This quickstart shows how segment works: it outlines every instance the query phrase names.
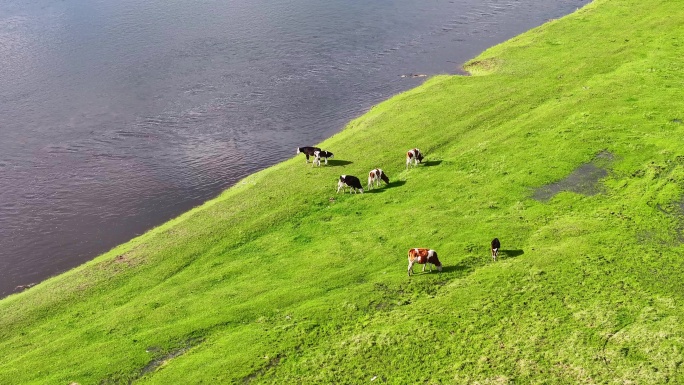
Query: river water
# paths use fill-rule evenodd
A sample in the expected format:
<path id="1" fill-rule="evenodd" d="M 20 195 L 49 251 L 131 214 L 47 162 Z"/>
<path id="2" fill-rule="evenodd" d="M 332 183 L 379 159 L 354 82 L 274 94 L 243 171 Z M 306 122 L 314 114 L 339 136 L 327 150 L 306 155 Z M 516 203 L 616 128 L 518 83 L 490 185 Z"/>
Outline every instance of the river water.
<path id="1" fill-rule="evenodd" d="M 339 131 L 345 123 L 391 95 L 416 86 L 425 79 L 400 75 L 457 73 L 460 65 L 484 49 L 551 19 L 565 15 L 586 4 L 586 0 L 200 0 L 2 0 L 0 10 L 0 297 L 7 296 L 18 286 L 34 283 L 73 267 L 213 197 L 248 174 L 293 156 L 297 146 L 314 144 Z"/>

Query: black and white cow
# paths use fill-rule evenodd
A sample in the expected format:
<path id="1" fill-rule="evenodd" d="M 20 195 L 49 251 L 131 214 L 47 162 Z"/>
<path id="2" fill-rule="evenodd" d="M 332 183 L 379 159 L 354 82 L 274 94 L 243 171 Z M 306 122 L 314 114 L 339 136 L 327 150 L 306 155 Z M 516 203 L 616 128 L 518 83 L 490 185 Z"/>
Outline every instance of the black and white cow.
<path id="1" fill-rule="evenodd" d="M 303 153 L 304 153 L 306 157 L 306 163 L 308 163 L 309 159 L 310 156 L 314 156 L 315 151 L 321 151 L 321 149 L 317 147 L 313 147 L 307 146 L 305 147 L 299 147 L 298 146 L 296 154 Z"/>
<path id="2" fill-rule="evenodd" d="M 332 152 L 321 150 L 316 150 L 313 155 L 314 157 L 313 164 L 320 166 L 321 161 L 321 157 L 325 159 L 325 163 L 327 166 L 328 162 L 328 158 L 333 158 L 334 154 Z"/>
<path id="3" fill-rule="evenodd" d="M 363 189 L 361 184 L 359 178 L 349 175 L 341 175 L 338 182 L 338 187 L 337 192 L 338 194 L 341 188 L 343 191 L 346 186 L 350 187 L 350 193 L 356 193 L 356 189 L 357 190 L 363 193 Z"/>
<path id="4" fill-rule="evenodd" d="M 414 162 L 414 166 L 415 166 L 419 163 L 421 163 L 424 158 L 422 154 L 418 148 L 414 148 L 414 149 L 409 150 L 406 155 L 407 155 L 406 160 L 406 164 L 407 170 L 412 160 Z"/>
<path id="5" fill-rule="evenodd" d="M 382 169 L 377 168 L 372 170 L 371 170 L 368 175 L 368 184 L 367 188 L 370 189 L 372 188 L 374 183 L 375 183 L 377 188 L 380 184 L 380 180 L 384 181 L 387 184 L 389 184 L 389 179 Z"/>
<path id="6" fill-rule="evenodd" d="M 498 238 L 494 238 L 491 243 L 491 250 L 493 261 L 496 261 L 497 256 L 501 246 Z"/>

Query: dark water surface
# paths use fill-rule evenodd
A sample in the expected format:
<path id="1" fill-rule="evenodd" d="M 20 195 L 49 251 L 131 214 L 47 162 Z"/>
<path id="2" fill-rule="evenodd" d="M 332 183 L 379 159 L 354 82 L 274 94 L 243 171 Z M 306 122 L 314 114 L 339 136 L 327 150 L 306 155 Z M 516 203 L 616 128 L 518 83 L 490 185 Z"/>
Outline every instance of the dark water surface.
<path id="1" fill-rule="evenodd" d="M 583 6 L 587 0 L 280 0 L 197 0 L 2 0 L 0 10 L 0 297 L 11 293 L 16 286 L 34 283 L 73 267 L 213 197 L 244 176 L 295 155 L 295 146 L 315 144 L 340 130 L 346 122 L 392 94 L 417 86 L 424 78 L 400 77 L 404 74 L 455 73 L 461 64 L 487 47 Z"/>

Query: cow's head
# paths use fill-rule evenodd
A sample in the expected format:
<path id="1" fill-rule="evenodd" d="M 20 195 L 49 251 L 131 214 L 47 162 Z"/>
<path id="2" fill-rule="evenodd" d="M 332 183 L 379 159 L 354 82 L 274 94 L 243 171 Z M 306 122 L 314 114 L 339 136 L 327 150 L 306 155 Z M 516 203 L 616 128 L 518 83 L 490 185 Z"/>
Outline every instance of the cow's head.
<path id="1" fill-rule="evenodd" d="M 383 171 L 380 176 L 383 181 L 387 184 L 389 184 L 389 179 L 385 173 Z"/>
<path id="2" fill-rule="evenodd" d="M 436 266 L 438 271 L 441 272 L 442 270 L 442 265 L 438 258 L 437 253 L 436 251 L 432 250 L 432 255 L 428 255 L 428 259 L 427 262 L 430 263 L 431 263 Z"/>

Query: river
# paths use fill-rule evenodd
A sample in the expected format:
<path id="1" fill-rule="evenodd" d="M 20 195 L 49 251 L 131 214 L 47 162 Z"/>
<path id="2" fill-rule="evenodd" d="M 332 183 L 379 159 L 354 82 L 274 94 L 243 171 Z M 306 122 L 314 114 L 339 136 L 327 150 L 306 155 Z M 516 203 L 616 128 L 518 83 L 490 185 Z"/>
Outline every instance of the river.
<path id="1" fill-rule="evenodd" d="M 339 131 L 350 120 L 385 98 L 420 84 L 425 78 L 410 75 L 458 73 L 460 65 L 486 48 L 585 5 L 587 0 L 249 0 L 4 0 L 0 5 L 0 252 L 0 297 L 76 266 L 213 197 L 247 175 L 295 155 L 295 147 L 314 144 Z"/>

